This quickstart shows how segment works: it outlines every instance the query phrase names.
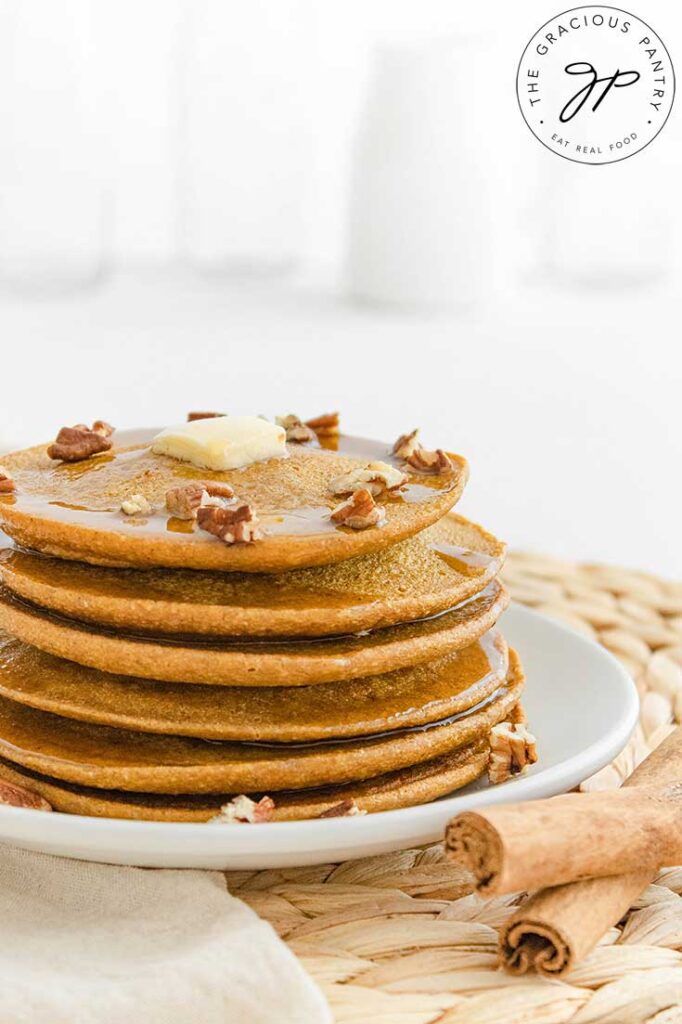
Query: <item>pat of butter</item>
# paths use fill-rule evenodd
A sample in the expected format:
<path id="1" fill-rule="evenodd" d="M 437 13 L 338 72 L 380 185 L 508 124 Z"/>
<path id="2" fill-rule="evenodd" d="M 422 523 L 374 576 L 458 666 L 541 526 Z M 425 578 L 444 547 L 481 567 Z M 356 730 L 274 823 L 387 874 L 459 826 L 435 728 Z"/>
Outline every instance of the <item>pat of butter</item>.
<path id="1" fill-rule="evenodd" d="M 225 416 L 197 420 L 161 431 L 152 441 L 152 451 L 190 463 L 198 467 L 219 471 L 241 468 L 252 463 L 276 457 L 286 457 L 286 433 L 284 428 L 257 416 Z"/>

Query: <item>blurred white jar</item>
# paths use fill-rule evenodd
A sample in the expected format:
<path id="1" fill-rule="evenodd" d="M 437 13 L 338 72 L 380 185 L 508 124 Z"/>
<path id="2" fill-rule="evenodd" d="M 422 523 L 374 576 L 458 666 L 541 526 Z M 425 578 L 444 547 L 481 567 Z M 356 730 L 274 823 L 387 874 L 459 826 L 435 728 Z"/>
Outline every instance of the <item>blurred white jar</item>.
<path id="1" fill-rule="evenodd" d="M 675 179 L 670 163 L 671 153 L 665 149 L 669 139 L 660 138 L 642 153 L 617 163 L 597 166 L 587 166 L 562 159 L 545 160 L 544 202 L 537 214 L 545 228 L 538 262 L 557 283 L 607 289 L 649 283 L 664 277 L 673 264 L 673 238 L 678 206 Z"/>
<path id="2" fill-rule="evenodd" d="M 423 43 L 385 46 L 376 51 L 357 147 L 351 193 L 347 270 L 349 291 L 357 298 L 407 307 L 454 310 L 468 306 L 490 290 L 492 274 L 485 127 L 481 125 L 476 89 L 482 45 L 478 38 L 456 37 Z"/>
<path id="3" fill-rule="evenodd" d="M 286 269 L 296 261 L 302 248 L 304 183 L 307 167 L 309 127 L 306 113 L 310 84 L 305 69 L 310 45 L 308 0 L 193 0 L 188 4 L 180 57 L 181 99 L 180 154 L 180 247 L 190 263 L 207 271 L 266 272 Z"/>
<path id="4" fill-rule="evenodd" d="M 6 283 L 40 291 L 90 285 L 99 277 L 106 263 L 110 192 L 107 187 L 98 101 L 101 94 L 96 37 L 92 21 L 95 11 L 88 0 L 0 0 L 0 276 Z"/>

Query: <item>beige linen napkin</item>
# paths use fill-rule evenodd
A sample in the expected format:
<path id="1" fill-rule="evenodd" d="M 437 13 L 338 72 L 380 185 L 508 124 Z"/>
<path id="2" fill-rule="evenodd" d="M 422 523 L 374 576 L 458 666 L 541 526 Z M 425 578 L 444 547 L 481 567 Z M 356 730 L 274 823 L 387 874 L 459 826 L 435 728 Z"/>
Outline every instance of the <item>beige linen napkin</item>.
<path id="1" fill-rule="evenodd" d="M 137 869 L 73 861 L 1 846 L 0 861 L 0 1024 L 173 1024 L 331 1024 L 331 1016 L 324 998 L 290 951 L 267 923 L 259 919 L 244 903 L 228 894 L 222 874 L 212 872 Z"/>

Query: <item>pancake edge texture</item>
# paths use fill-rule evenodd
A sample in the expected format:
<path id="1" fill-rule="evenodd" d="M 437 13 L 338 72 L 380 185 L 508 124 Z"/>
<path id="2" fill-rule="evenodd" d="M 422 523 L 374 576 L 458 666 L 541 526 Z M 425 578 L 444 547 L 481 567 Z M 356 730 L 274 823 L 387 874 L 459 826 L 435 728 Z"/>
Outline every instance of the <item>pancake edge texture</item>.
<path id="1" fill-rule="evenodd" d="M 469 578 L 462 576 L 459 585 L 430 593 L 410 593 L 364 599 L 361 593 L 350 606 L 325 606 L 322 596 L 318 607 L 293 603 L 291 607 L 225 605 L 119 594 L 68 586 L 68 577 L 54 582 L 13 566 L 11 549 L 0 553 L 0 579 L 17 596 L 36 605 L 77 620 L 127 630 L 154 633 L 238 636 L 319 636 L 381 628 L 439 613 L 483 589 L 501 569 L 506 551 L 505 545 L 484 528 L 450 512 L 441 520 L 471 531 L 477 535 L 470 549 L 491 555 L 491 565 L 483 572 Z M 97 578 L 97 567 L 79 564 L 78 573 L 89 572 Z M 46 558 L 44 554 L 27 552 L 27 556 L 37 560 Z M 419 543 L 422 533 L 402 543 Z M 340 569 L 355 562 L 354 558 L 341 563 Z M 68 574 L 68 562 L 59 569 Z M 166 570 L 189 573 L 196 570 Z"/>
<path id="2" fill-rule="evenodd" d="M 275 801 L 274 822 L 314 819 L 344 800 L 353 799 L 360 810 L 369 813 L 395 810 L 426 803 L 447 795 L 480 777 L 486 769 L 488 758 L 488 743 L 480 740 L 441 757 L 412 767 L 347 785 L 282 794 Z M 94 817 L 176 823 L 208 823 L 235 794 L 225 794 L 206 797 L 166 797 L 155 794 L 138 794 L 94 789 L 62 782 L 0 760 L 0 778 L 40 793 L 57 812 Z M 243 827 L 216 823 L 215 828 Z"/>
<path id="3" fill-rule="evenodd" d="M 214 645 L 168 642 L 148 637 L 124 636 L 54 616 L 18 600 L 0 584 L 0 629 L 48 653 L 103 671 L 163 681 L 221 685 L 272 686 L 314 685 L 381 673 L 431 660 L 448 651 L 465 647 L 493 627 L 509 601 L 508 593 L 498 581 L 493 581 L 483 593 L 470 598 L 471 615 L 449 626 L 447 612 L 439 617 L 443 629 L 426 629 L 433 620 L 425 620 L 425 632 L 401 638 L 390 631 L 400 631 L 406 624 L 389 627 L 382 634 L 383 644 L 359 645 L 345 654 L 325 652 L 325 645 L 336 641 L 318 640 L 314 653 L 306 652 L 296 649 L 296 645 L 277 644 L 277 651 L 268 650 L 266 645 Z"/>
<path id="4" fill-rule="evenodd" d="M 87 725 L 42 712 L 2 699 L 5 711 L 0 719 L 0 757 L 10 762 L 63 781 L 104 789 L 172 794 L 265 791 L 300 789 L 358 781 L 440 757 L 486 736 L 519 702 L 525 679 L 518 656 L 511 648 L 507 684 L 482 708 L 454 722 L 382 737 L 371 741 L 362 738 L 338 743 L 315 745 L 302 750 L 283 743 L 278 751 L 272 747 L 250 747 L 251 758 L 240 760 L 241 744 L 215 744 L 214 760 L 201 759 L 205 742 L 172 736 L 167 764 L 147 756 L 137 761 L 135 752 L 167 738 Z M 128 764 L 123 754 L 118 765 L 80 762 L 78 749 L 69 750 L 69 731 L 78 739 L 79 728 L 87 743 L 129 743 Z M 40 738 L 29 749 L 8 737 L 7 716 L 15 716 L 19 731 L 32 728 L 57 731 L 64 750 L 59 754 L 40 749 Z M 199 754 L 195 763 L 190 763 L 195 751 Z"/>

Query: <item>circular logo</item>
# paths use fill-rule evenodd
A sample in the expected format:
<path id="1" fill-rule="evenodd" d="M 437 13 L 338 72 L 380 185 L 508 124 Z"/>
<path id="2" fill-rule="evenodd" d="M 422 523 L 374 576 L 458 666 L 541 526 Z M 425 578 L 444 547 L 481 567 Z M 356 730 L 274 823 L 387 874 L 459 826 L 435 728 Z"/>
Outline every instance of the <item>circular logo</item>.
<path id="1" fill-rule="evenodd" d="M 549 149 L 567 159 L 581 163 L 602 164 L 619 161 L 635 154 L 648 145 L 662 129 L 671 110 L 675 91 L 675 78 L 670 56 L 660 37 L 642 20 L 618 8 L 598 5 L 573 8 L 554 17 L 537 31 L 524 50 L 517 73 L 517 95 L 523 117 L 536 138 Z"/>

